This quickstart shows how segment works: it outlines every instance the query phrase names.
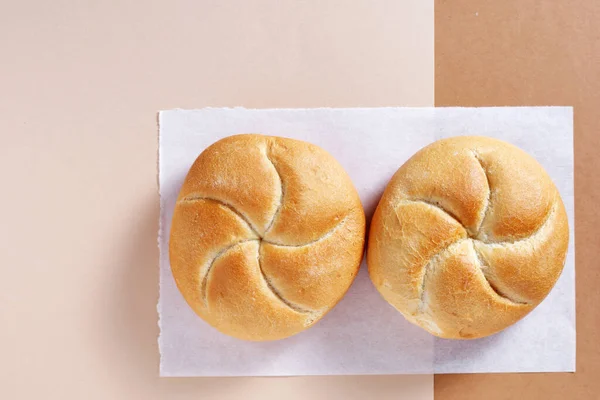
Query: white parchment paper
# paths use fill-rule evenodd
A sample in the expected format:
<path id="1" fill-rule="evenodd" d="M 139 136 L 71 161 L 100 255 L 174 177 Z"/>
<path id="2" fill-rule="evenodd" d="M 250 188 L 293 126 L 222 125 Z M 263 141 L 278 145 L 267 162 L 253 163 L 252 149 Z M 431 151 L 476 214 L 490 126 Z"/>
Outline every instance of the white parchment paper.
<path id="1" fill-rule="evenodd" d="M 573 190 L 573 114 L 571 107 L 503 107 L 499 108 L 382 108 L 360 109 L 287 109 L 253 110 L 238 108 L 164 111 L 160 113 L 159 176 L 161 206 L 159 240 L 160 253 L 159 346 L 161 354 L 160 372 L 162 376 L 251 376 L 494 372 L 575 371 L 574 205 Z M 314 327 L 293 337 L 276 342 L 258 343 L 240 341 L 221 334 L 197 317 L 187 305 L 176 287 L 169 267 L 168 240 L 172 214 L 178 192 L 188 170 L 199 153 L 212 143 L 224 137 L 240 133 L 260 133 L 299 139 L 315 143 L 330 152 L 347 170 L 359 192 L 368 218 L 372 215 L 382 191 L 397 168 L 419 149 L 440 138 L 459 135 L 487 135 L 511 142 L 533 155 L 546 169 L 560 190 L 569 216 L 571 239 L 565 269 L 555 288 L 543 303 L 524 319 L 501 333 L 483 339 L 467 341 L 441 340 L 410 324 L 379 296 L 369 279 L 364 262 L 353 285 L 343 300 Z"/>

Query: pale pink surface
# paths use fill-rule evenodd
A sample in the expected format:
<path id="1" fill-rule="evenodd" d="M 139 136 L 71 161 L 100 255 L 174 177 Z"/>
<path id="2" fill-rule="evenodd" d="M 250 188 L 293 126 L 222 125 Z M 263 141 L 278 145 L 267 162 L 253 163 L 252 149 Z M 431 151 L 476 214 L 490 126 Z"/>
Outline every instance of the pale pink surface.
<path id="1" fill-rule="evenodd" d="M 393 398 L 432 399 L 432 376 L 416 376 L 259 379 L 158 379 L 157 314 L 158 253 L 156 244 L 158 201 L 156 182 L 157 110 L 214 106 L 279 107 L 433 105 L 433 2 L 419 0 L 298 2 L 288 1 L 246 1 L 196 2 L 173 1 L 125 2 L 24 1 L 6 3 L 0 16 L 0 107 L 2 118 L 0 164 L 3 189 L 0 204 L 5 213 L 0 230 L 3 275 L 0 284 L 0 398 L 172 399 L 295 398 Z"/>

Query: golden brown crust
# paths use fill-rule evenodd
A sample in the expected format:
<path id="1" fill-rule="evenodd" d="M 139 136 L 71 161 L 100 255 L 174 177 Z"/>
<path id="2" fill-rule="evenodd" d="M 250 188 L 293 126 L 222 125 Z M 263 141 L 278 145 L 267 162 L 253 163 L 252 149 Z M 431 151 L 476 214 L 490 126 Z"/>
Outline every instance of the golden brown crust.
<path id="1" fill-rule="evenodd" d="M 345 266 L 355 266 L 360 264 L 363 255 L 355 250 L 363 246 L 364 237 L 359 237 L 355 232 L 364 232 L 364 218 L 360 215 L 353 213 L 340 221 L 331 230 L 311 244 L 296 247 L 274 245 L 264 241 L 261 247 L 261 265 L 265 275 L 288 301 L 304 309 L 315 310 L 327 309 L 330 304 L 334 304 L 338 301 L 339 292 L 330 289 L 337 286 L 348 288 L 356 276 L 357 270 L 353 268 L 349 269 Z"/>
<path id="2" fill-rule="evenodd" d="M 516 147 L 498 140 L 484 137 L 456 137 L 435 142 L 418 152 L 397 171 L 385 191 L 375 213 L 370 229 L 367 259 L 371 279 L 382 295 L 410 321 L 438 336 L 448 338 L 476 338 L 493 334 L 522 318 L 543 300 L 560 276 L 566 255 L 569 235 L 567 217 L 558 191 L 542 167 L 530 156 Z"/>
<path id="3" fill-rule="evenodd" d="M 258 135 L 239 135 L 226 138 L 210 146 L 197 159 L 191 168 L 181 189 L 173 216 L 170 241 L 171 268 L 178 287 L 186 300 L 198 315 L 223 333 L 246 340 L 275 340 L 293 335 L 312 325 L 334 306 L 344 295 L 357 273 L 363 253 L 365 230 L 365 216 L 357 193 L 345 171 L 328 153 L 314 145 L 296 140 Z"/>

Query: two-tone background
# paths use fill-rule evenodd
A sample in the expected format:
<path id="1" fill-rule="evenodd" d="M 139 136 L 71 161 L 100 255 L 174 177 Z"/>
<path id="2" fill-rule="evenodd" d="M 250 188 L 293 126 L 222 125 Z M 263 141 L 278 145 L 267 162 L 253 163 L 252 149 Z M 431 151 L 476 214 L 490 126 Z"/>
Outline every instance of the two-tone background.
<path id="1" fill-rule="evenodd" d="M 600 141 L 600 3 L 594 0 L 434 1 L 430 0 L 220 1 L 19 1 L 0 1 L 0 204 L 3 215 L 0 221 L 0 399 L 269 399 L 391 398 L 435 399 L 532 399 L 597 399 L 600 392 L 600 320 L 599 211 L 600 191 L 597 154 Z M 158 252 L 156 242 L 159 212 L 156 178 L 157 110 L 239 105 L 247 107 L 278 107 L 574 105 L 575 109 L 575 150 L 577 317 L 577 372 L 573 374 L 526 374 L 405 376 L 202 379 L 158 379 L 157 314 Z"/>

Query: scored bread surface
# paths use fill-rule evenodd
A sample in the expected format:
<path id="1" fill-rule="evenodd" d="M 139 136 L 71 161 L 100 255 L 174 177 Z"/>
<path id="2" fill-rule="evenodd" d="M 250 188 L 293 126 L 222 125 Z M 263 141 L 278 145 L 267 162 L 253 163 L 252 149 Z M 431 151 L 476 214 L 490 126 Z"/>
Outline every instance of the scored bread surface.
<path id="1" fill-rule="evenodd" d="M 249 134 L 228 137 L 213 144 L 200 155 L 191 168 L 181 189 L 174 212 L 170 240 L 170 262 L 175 281 L 186 301 L 199 316 L 223 333 L 246 340 L 273 340 L 291 336 L 314 324 L 342 298 L 356 276 L 363 253 L 365 230 L 365 216 L 358 194 L 344 170 L 331 155 L 315 145 L 291 139 Z"/>
<path id="2" fill-rule="evenodd" d="M 503 329 L 521 319 L 541 302 L 551 290 L 561 273 L 565 261 L 569 237 L 568 221 L 563 203 L 555 186 L 543 168 L 530 156 L 513 145 L 494 139 L 482 137 L 456 137 L 438 141 L 419 151 L 398 170 L 384 192 L 371 223 L 367 256 L 370 277 L 382 296 L 410 321 L 440 337 L 462 339 L 483 337 Z"/>

